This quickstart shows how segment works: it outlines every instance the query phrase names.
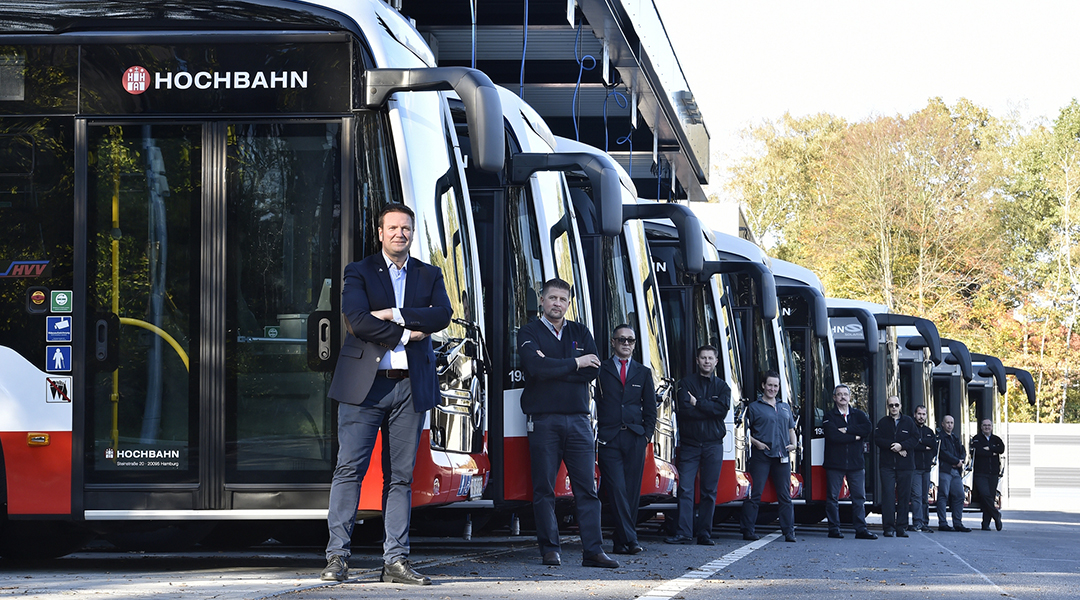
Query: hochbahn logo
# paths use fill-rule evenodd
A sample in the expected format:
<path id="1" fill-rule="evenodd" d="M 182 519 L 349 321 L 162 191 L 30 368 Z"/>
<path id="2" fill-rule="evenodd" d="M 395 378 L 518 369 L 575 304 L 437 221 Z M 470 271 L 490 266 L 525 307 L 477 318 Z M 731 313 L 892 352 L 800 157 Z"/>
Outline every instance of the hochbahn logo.
<path id="1" fill-rule="evenodd" d="M 173 449 L 169 450 L 143 449 L 121 449 L 115 450 L 111 448 L 106 448 L 104 455 L 106 459 L 180 459 L 180 450 Z"/>
<path id="2" fill-rule="evenodd" d="M 152 74 L 142 66 L 132 66 L 125 71 L 122 77 L 122 85 L 129 94 L 139 95 L 150 89 L 152 84 L 154 90 L 187 90 L 193 87 L 199 90 L 216 89 L 306 89 L 308 85 L 308 71 L 229 71 L 221 72 L 201 71 L 193 73 L 185 71 L 175 72 L 156 72 Z"/>

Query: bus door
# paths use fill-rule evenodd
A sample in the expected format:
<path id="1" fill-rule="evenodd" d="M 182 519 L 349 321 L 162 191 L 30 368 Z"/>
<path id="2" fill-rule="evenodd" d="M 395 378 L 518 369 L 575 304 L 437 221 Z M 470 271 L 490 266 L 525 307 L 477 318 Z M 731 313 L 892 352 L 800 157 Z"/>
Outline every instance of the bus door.
<path id="1" fill-rule="evenodd" d="M 343 119 L 245 122 L 201 121 L 79 121 L 85 135 L 86 288 L 75 295 L 84 301 L 88 333 L 84 351 L 86 369 L 85 469 L 87 518 L 125 517 L 125 511 L 220 509 L 324 509 L 334 460 L 334 410 L 326 394 L 340 341 L 340 304 Z"/>

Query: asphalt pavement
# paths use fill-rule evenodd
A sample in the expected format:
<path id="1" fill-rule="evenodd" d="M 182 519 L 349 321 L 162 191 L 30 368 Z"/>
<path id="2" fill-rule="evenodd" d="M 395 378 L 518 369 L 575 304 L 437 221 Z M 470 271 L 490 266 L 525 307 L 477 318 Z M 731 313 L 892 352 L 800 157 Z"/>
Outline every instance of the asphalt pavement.
<path id="1" fill-rule="evenodd" d="M 762 527 L 763 540 L 744 542 L 733 524 L 717 529 L 714 546 L 672 546 L 649 524 L 640 529 L 644 552 L 635 556 L 616 556 L 622 565 L 615 570 L 581 567 L 581 545 L 573 535 L 564 538 L 562 567 L 541 566 L 535 543 L 528 535 L 479 534 L 469 541 L 453 538 L 413 538 L 413 566 L 433 579 L 434 585 L 421 587 L 379 583 L 380 548 L 376 545 L 354 549 L 349 581 L 329 584 L 317 579 L 324 562 L 321 549 L 266 544 L 241 552 L 134 553 L 99 547 L 51 561 L 28 562 L 0 560 L 0 597 L 129 599 L 314 600 L 366 598 L 409 599 L 584 599 L 709 600 L 736 594 L 757 600 L 782 600 L 809 594 L 818 599 L 863 597 L 894 598 L 1010 597 L 1028 599 L 1073 599 L 1080 596 L 1080 555 L 1073 540 L 1080 532 L 1080 513 L 1006 511 L 1003 532 L 978 530 L 978 514 L 967 514 L 967 525 L 977 525 L 973 533 L 911 533 L 909 538 L 855 539 L 849 528 L 845 540 L 828 539 L 825 524 L 798 527 L 798 543 L 787 543 L 768 526 Z"/>

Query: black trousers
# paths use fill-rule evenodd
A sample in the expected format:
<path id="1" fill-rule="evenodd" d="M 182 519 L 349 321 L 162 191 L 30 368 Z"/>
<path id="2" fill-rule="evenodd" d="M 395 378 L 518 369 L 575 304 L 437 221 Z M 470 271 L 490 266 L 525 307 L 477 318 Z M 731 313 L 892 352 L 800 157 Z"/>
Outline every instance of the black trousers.
<path id="1" fill-rule="evenodd" d="M 628 430 L 621 430 L 615 438 L 605 444 L 600 444 L 597 451 L 598 461 L 601 477 L 601 498 L 611 506 L 615 521 L 612 537 L 616 549 L 622 546 L 634 545 L 638 543 L 636 527 L 646 449 L 646 438 Z"/>
<path id="2" fill-rule="evenodd" d="M 882 485 L 882 496 L 881 500 L 883 531 L 894 531 L 899 527 L 903 527 L 908 520 L 908 507 L 911 494 L 911 486 L 914 470 L 898 470 L 891 467 L 880 467 L 879 472 Z"/>
<path id="3" fill-rule="evenodd" d="M 555 480 L 561 463 L 565 464 L 575 500 L 584 558 L 602 552 L 601 505 L 595 486 L 595 470 L 596 461 L 595 440 L 589 414 L 538 414 L 532 416 L 533 430 L 528 433 L 533 489 L 533 507 L 540 555 L 560 550 L 560 540 L 555 511 Z"/>
<path id="4" fill-rule="evenodd" d="M 998 479 L 997 475 L 973 474 L 973 484 L 977 493 L 982 513 L 982 524 L 984 527 L 989 525 L 992 520 L 1000 519 L 1000 512 L 996 506 L 996 498 Z"/>

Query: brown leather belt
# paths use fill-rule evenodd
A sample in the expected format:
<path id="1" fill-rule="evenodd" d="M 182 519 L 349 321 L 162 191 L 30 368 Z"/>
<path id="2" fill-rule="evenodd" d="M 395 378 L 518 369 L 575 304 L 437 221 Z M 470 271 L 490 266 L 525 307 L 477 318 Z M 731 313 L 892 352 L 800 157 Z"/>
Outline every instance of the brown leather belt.
<path id="1" fill-rule="evenodd" d="M 388 369 L 386 370 L 378 370 L 376 374 L 387 378 L 397 380 L 409 378 L 409 373 L 408 369 Z"/>

